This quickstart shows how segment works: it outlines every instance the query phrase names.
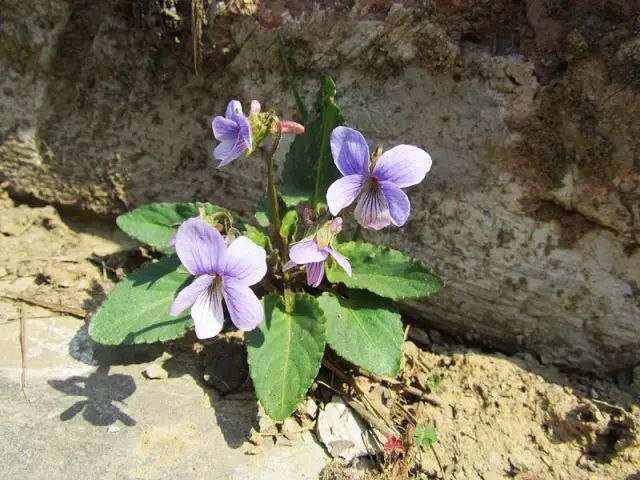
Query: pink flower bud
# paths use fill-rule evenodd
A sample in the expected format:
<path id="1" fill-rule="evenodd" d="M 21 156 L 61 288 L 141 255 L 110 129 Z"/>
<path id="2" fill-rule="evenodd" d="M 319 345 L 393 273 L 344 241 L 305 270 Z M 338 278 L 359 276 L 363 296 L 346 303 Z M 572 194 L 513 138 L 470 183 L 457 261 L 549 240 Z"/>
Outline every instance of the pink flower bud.
<path id="1" fill-rule="evenodd" d="M 252 100 L 251 102 L 250 111 L 251 114 L 257 114 L 261 112 L 261 106 L 260 102 L 256 100 Z"/>
<path id="2" fill-rule="evenodd" d="M 329 228 L 330 233 L 334 235 L 339 234 L 342 229 L 342 227 L 343 221 L 341 217 L 337 217 L 332 220 L 330 225 Z"/>
<path id="3" fill-rule="evenodd" d="M 303 125 L 296 122 L 285 120 L 281 120 L 279 124 L 283 134 L 288 134 L 299 135 L 303 134 L 305 130 Z M 276 129 L 277 132 L 277 126 Z"/>

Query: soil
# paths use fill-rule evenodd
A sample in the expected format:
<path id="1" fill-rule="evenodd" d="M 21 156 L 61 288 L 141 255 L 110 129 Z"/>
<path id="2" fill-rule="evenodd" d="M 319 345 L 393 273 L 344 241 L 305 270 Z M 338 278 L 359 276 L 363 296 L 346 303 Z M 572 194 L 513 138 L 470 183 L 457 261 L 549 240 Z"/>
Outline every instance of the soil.
<path id="1" fill-rule="evenodd" d="M 435 330 L 427 333 L 412 325 L 405 347 L 405 360 L 398 388 L 385 385 L 356 374 L 355 384 L 372 403 L 377 405 L 385 421 L 408 436 L 417 422 L 437 427 L 439 440 L 432 450 L 418 454 L 415 447 L 405 447 L 405 451 L 379 455 L 366 471 L 332 462 L 324 468 L 324 478 L 406 478 L 492 479 L 503 478 L 534 479 L 635 479 L 640 475 L 640 419 L 639 400 L 608 377 L 586 377 L 545 366 L 528 354 L 509 356 L 494 352 L 481 352 L 465 346 L 451 344 Z M 60 212 L 48 205 L 19 204 L 2 192 L 0 206 L 0 329 L 12 328 L 23 314 L 28 325 L 48 317 L 47 329 L 38 328 L 25 332 L 31 353 L 27 357 L 26 372 L 39 370 L 50 383 L 63 373 L 50 367 L 42 346 L 63 322 L 83 322 L 68 315 L 51 312 L 51 305 L 76 311 L 93 311 L 117 280 L 150 255 L 114 229 L 112 219 L 80 217 Z M 171 378 L 189 371 L 200 388 L 220 401 L 219 393 L 227 394 L 226 401 L 245 409 L 246 398 L 255 398 L 238 352 L 239 338 L 232 334 L 208 345 L 197 344 L 190 338 L 152 348 L 141 346 L 137 352 L 126 352 L 126 362 L 143 365 L 164 353 L 172 357 L 163 364 Z M 19 348 L 17 337 L 3 336 L 3 365 L 0 376 L 16 385 L 16 368 L 6 368 L 6 357 Z M 252 435 L 258 421 L 254 416 L 254 430 L 243 430 L 235 441 L 253 455 L 259 455 L 266 447 Z M 99 364 L 98 345 L 80 347 L 76 344 L 63 346 L 76 357 L 68 360 L 68 365 L 80 362 L 84 352 Z M 146 385 L 148 400 L 161 406 L 170 394 L 160 381 Z M 229 358 L 241 375 L 229 380 L 221 368 L 211 369 L 213 358 Z M 430 393 L 440 405 L 423 402 L 402 389 L 407 385 Z M 332 394 L 320 386 L 313 392 L 312 399 L 321 407 Z M 274 435 L 276 451 L 291 448 L 290 441 Z M 116 374 L 96 381 L 108 389 Z M 329 383 L 332 373 L 324 370 L 321 377 Z M 166 440 L 177 432 L 168 432 L 160 443 L 166 448 Z M 310 430 L 314 423 L 296 416 Z M 135 386 L 127 402 L 136 403 Z M 33 301 L 46 303 L 44 307 L 31 305 Z M 213 402 L 214 411 L 223 404 Z M 225 391 L 216 393 L 212 385 Z M 147 440 L 147 450 L 155 448 Z"/>

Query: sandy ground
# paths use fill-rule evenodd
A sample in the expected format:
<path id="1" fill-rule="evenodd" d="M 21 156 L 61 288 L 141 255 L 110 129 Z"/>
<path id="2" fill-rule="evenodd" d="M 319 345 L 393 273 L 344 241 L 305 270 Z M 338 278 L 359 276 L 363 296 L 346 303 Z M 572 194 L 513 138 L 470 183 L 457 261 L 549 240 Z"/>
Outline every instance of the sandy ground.
<path id="1" fill-rule="evenodd" d="M 437 426 L 440 438 L 433 451 L 414 456 L 390 455 L 370 464 L 382 465 L 383 471 L 356 472 L 334 464 L 310 432 L 292 441 L 278 436 L 265 436 L 258 446 L 247 441 L 259 427 L 259 407 L 247 382 L 236 392 L 223 396 L 202 379 L 216 359 L 216 345 L 195 345 L 191 338 L 165 345 L 112 349 L 93 344 L 86 334 L 85 320 L 75 317 L 96 307 L 118 278 L 144 260 L 146 253 L 115 230 L 111 222 L 59 214 L 52 206 L 17 205 L 5 195 L 0 198 L 0 332 L 0 413 L 4 419 L 0 437 L 3 478 L 257 478 L 348 478 L 398 475 L 401 470 L 416 478 L 483 479 L 640 479 L 640 414 L 637 397 L 622 391 L 609 378 L 592 378 L 559 372 L 526 354 L 511 357 L 478 351 L 450 343 L 433 331 L 405 344 L 405 363 L 401 378 L 404 385 L 424 386 L 426 377 L 437 375 L 443 380 L 433 393 L 441 402 L 437 407 L 358 377 L 357 382 L 400 431 L 408 427 L 407 419 Z M 142 374 L 151 363 L 163 366 L 169 377 L 151 381 Z M 21 322 L 24 329 L 26 389 L 21 391 L 22 358 L 20 342 Z M 314 400 L 322 407 L 324 396 L 320 390 Z M 32 302 L 47 302 L 43 308 Z"/>

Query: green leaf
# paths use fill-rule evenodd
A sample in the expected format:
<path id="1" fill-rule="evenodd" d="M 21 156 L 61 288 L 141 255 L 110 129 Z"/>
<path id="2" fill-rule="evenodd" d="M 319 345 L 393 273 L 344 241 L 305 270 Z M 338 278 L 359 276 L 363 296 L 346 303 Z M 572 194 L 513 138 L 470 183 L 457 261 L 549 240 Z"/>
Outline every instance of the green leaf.
<path id="1" fill-rule="evenodd" d="M 334 283 L 342 283 L 351 288 L 368 290 L 378 295 L 396 300 L 418 298 L 430 295 L 438 291 L 444 284 L 443 280 L 421 261 L 413 259 L 396 250 L 386 247 L 363 242 L 347 242 L 337 245 L 337 250 L 348 258 L 351 262 L 353 273 L 351 278 L 334 262 L 327 270 L 327 278 Z"/>
<path id="2" fill-rule="evenodd" d="M 344 119 L 336 103 L 336 85 L 330 77 L 325 77 L 323 84 L 317 96 L 315 117 L 309 119 L 305 125 L 305 133 L 295 137 L 286 156 L 283 173 L 283 182 L 282 197 L 289 208 L 309 200 L 315 208 L 323 199 L 328 186 L 340 176 L 333 162 L 329 144 L 330 135 L 334 128 L 342 124 Z"/>
<path id="3" fill-rule="evenodd" d="M 89 334 L 98 343 L 110 345 L 121 345 L 158 342 L 177 338 L 185 334 L 192 324 L 188 310 L 184 315 L 176 317 L 169 316 L 169 309 L 178 291 L 188 283 L 189 274 L 180 265 L 179 259 L 175 256 L 167 256 L 156 262 L 149 262 L 119 282 L 91 319 Z"/>
<path id="4" fill-rule="evenodd" d="M 266 318 L 255 330 L 247 333 L 248 359 L 250 372 L 257 396 L 269 416 L 275 420 L 282 420 L 289 416 L 294 410 L 312 384 L 319 370 L 325 346 L 325 319 L 316 299 L 308 294 L 295 293 L 289 298 L 286 306 L 283 298 L 274 294 L 267 295 L 262 299 Z"/>
<path id="5" fill-rule="evenodd" d="M 256 244 L 266 249 L 269 249 L 271 244 L 269 237 L 264 233 L 262 231 L 251 225 L 245 225 L 244 230 L 244 235 L 251 240 Z"/>
<path id="6" fill-rule="evenodd" d="M 258 204 L 257 209 L 255 216 L 256 220 L 261 227 L 266 228 L 270 226 L 272 222 L 272 218 L 271 205 L 265 192 L 262 196 Z M 287 211 L 287 207 L 285 203 L 279 195 L 279 210 L 281 215 Z"/>
<path id="7" fill-rule="evenodd" d="M 288 56 L 280 30 L 276 30 L 276 38 L 281 61 L 287 75 L 295 101 L 298 114 L 303 123 L 306 123 L 308 116 L 308 111 L 298 92 L 297 83 L 295 78 L 291 70 Z"/>
<path id="8" fill-rule="evenodd" d="M 294 237 L 297 229 L 298 217 L 296 210 L 290 210 L 284 215 L 280 229 L 280 233 L 283 239 L 286 239 L 286 241 L 291 241 Z"/>
<path id="9" fill-rule="evenodd" d="M 441 393 L 445 391 L 444 381 L 444 377 L 440 374 L 436 372 L 429 375 L 425 375 L 420 381 L 424 388 L 428 388 L 431 393 L 436 394 Z"/>
<path id="10" fill-rule="evenodd" d="M 413 442 L 415 446 L 424 451 L 430 448 L 438 442 L 438 432 L 435 426 L 422 424 L 417 424 L 414 431 L 414 437 Z"/>
<path id="11" fill-rule="evenodd" d="M 324 293 L 318 300 L 323 310 L 327 323 L 327 342 L 336 353 L 350 362 L 381 376 L 394 377 L 398 374 L 401 365 L 403 341 L 403 330 L 399 312 L 389 301 L 365 292 L 354 291 L 349 299 L 340 298 L 330 293 Z"/>
<path id="12" fill-rule="evenodd" d="M 221 207 L 208 203 L 155 203 L 142 206 L 119 216 L 116 221 L 120 229 L 130 236 L 142 242 L 150 245 L 165 253 L 170 253 L 174 250 L 166 245 L 174 237 L 176 229 L 182 222 L 189 218 L 198 217 L 199 213 L 198 208 L 203 207 L 208 215 L 223 210 Z"/>

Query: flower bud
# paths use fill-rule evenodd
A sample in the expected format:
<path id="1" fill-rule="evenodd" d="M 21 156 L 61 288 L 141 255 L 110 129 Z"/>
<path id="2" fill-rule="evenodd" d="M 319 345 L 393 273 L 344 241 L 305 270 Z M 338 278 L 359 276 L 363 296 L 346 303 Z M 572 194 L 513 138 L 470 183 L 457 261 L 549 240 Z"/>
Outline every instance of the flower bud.
<path id="1" fill-rule="evenodd" d="M 283 134 L 299 135 L 303 134 L 305 130 L 304 126 L 296 122 L 291 121 L 287 120 L 279 120 L 272 128 L 272 133 L 277 133 L 278 129 L 280 128 Z"/>

